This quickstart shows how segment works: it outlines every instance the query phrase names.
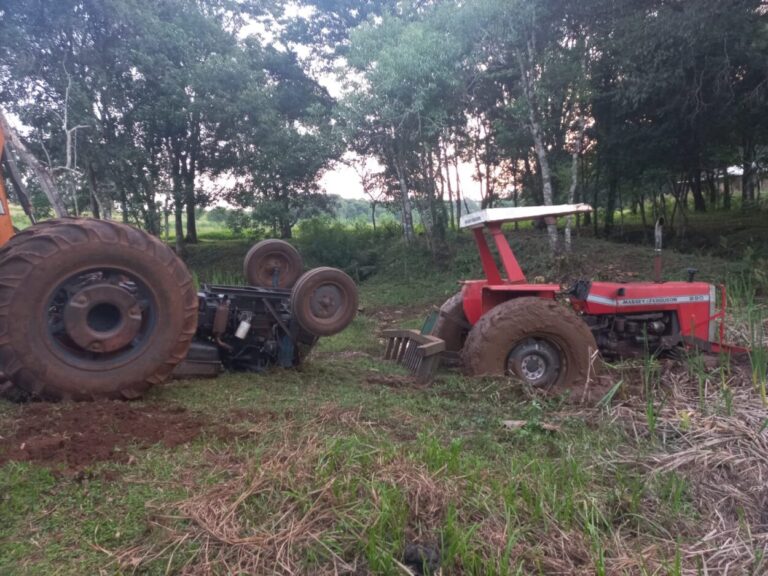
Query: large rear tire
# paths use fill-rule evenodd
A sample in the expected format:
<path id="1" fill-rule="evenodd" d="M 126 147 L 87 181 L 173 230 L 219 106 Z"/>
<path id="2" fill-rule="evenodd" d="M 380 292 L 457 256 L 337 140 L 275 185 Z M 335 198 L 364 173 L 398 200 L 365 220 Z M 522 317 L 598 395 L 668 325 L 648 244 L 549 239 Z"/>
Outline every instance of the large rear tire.
<path id="1" fill-rule="evenodd" d="M 165 380 L 186 354 L 197 326 L 197 298 L 192 279 L 186 267 L 170 248 L 152 236 L 129 226 L 110 221 L 83 219 L 51 220 L 28 228 L 13 238 L 0 252 L 0 366 L 13 385 L 13 392 L 34 398 L 84 400 L 103 398 L 138 398 L 151 386 Z"/>
<path id="2" fill-rule="evenodd" d="M 485 314 L 469 332 L 462 355 L 465 372 L 474 376 L 514 374 L 533 387 L 552 394 L 566 394 L 573 400 L 582 400 L 593 376 L 597 345 L 589 328 L 578 316 L 555 301 L 528 297 L 514 299 L 500 304 Z"/>

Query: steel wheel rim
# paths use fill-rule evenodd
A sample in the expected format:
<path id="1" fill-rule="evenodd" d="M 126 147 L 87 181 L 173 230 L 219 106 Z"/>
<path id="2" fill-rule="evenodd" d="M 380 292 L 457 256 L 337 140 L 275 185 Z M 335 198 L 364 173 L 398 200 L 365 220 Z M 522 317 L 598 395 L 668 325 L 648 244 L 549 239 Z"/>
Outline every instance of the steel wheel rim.
<path id="1" fill-rule="evenodd" d="M 537 388 L 550 388 L 555 385 L 564 372 L 564 356 L 559 346 L 550 339 L 538 337 L 529 337 L 517 343 L 509 353 L 506 363 L 506 374 L 514 374 L 530 385 Z"/>
<path id="2" fill-rule="evenodd" d="M 74 273 L 52 289 L 45 309 L 43 330 L 47 346 L 57 359 L 72 367 L 83 370 L 98 371 L 122 366 L 141 354 L 148 346 L 158 321 L 157 315 L 158 303 L 156 294 L 141 277 L 129 271 L 111 267 L 94 267 Z"/>
<path id="3" fill-rule="evenodd" d="M 248 266 L 253 276 L 257 278 L 260 286 L 270 286 L 274 287 L 275 281 L 280 279 L 293 273 L 293 267 L 289 258 L 278 250 L 264 255 L 256 261 L 249 261 Z"/>

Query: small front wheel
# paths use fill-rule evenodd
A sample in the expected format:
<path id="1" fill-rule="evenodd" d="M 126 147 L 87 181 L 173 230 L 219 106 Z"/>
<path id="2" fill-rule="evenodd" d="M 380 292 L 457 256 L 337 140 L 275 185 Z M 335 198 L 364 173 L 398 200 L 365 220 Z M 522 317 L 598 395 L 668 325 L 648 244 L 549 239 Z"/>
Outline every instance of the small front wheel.
<path id="1" fill-rule="evenodd" d="M 303 330 L 314 336 L 328 336 L 336 334 L 345 329 L 356 316 L 358 305 L 358 292 L 354 281 L 344 272 L 335 268 L 321 267 L 309 271 L 300 277 L 293 289 L 291 296 L 291 309 L 295 319 Z"/>
<path id="2" fill-rule="evenodd" d="M 303 272 L 303 260 L 297 249 L 287 242 L 279 239 L 267 239 L 257 243 L 249 250 L 244 260 L 244 274 L 249 285 L 254 287 L 275 288 L 291 288 Z"/>

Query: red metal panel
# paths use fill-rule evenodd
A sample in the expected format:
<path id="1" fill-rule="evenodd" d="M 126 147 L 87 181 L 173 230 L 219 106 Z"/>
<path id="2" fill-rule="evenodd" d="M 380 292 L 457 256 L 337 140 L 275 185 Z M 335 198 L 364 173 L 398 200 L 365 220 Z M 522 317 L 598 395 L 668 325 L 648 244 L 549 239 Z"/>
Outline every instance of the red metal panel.
<path id="1" fill-rule="evenodd" d="M 501 223 L 495 223 L 487 225 L 496 245 L 501 259 L 502 265 L 506 272 L 508 281 L 512 284 L 525 283 L 526 278 L 508 242 L 501 229 Z"/>
<path id="2" fill-rule="evenodd" d="M 710 305 L 710 285 L 705 283 L 674 282 L 660 283 L 641 282 L 628 284 L 604 282 L 593 282 L 586 302 L 574 302 L 574 306 L 588 314 L 598 315 L 622 313 L 631 314 L 661 311 L 673 311 L 677 313 L 681 331 L 684 336 L 692 336 L 705 341 L 709 341 Z"/>
<path id="3" fill-rule="evenodd" d="M 470 324 L 474 325 L 480 318 L 484 314 L 496 306 L 513 298 L 526 297 L 537 297 L 545 299 L 554 299 L 556 295 L 562 288 L 557 284 L 513 284 L 491 285 L 484 281 L 470 281 L 465 283 L 462 291 L 464 312 Z"/>
<path id="4" fill-rule="evenodd" d="M 482 295 L 484 286 L 489 283 L 485 280 L 464 281 L 462 291 L 462 301 L 465 315 L 469 323 L 473 325 L 479 320 L 483 313 Z"/>
<path id="5" fill-rule="evenodd" d="M 476 243 L 480 254 L 482 266 L 488 282 L 494 284 L 501 284 L 501 275 L 488 245 L 482 228 L 478 228 L 473 230 Z"/>

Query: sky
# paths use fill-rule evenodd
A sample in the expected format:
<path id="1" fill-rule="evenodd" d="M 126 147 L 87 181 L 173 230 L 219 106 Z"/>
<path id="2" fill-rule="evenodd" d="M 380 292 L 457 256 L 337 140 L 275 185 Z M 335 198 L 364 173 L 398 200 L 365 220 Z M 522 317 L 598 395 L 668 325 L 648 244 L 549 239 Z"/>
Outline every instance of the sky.
<path id="1" fill-rule="evenodd" d="M 320 187 L 323 192 L 353 199 L 367 199 L 361 180 L 355 169 L 344 162 L 337 162 L 323 174 L 320 180 Z M 470 163 L 460 163 L 459 168 L 459 177 L 461 181 L 461 190 L 463 195 L 470 199 L 481 200 L 480 184 L 473 179 L 474 170 Z M 257 37 L 263 42 L 275 45 L 275 36 L 269 31 L 264 23 L 254 20 L 241 29 L 240 37 L 244 38 L 252 35 Z M 316 81 L 328 90 L 329 94 L 334 98 L 341 98 L 344 93 L 341 83 L 334 74 L 323 73 L 316 75 Z M 311 18 L 312 7 L 300 7 L 294 2 L 286 10 L 287 15 Z M 310 57 L 310 50 L 299 46 L 291 46 L 300 58 L 305 61 Z M 373 158 L 369 158 L 365 163 L 368 170 L 378 171 L 382 169 L 381 165 Z M 355 156 L 349 153 L 344 157 L 348 160 Z M 275 22 L 270 22 L 270 26 L 275 26 Z"/>

